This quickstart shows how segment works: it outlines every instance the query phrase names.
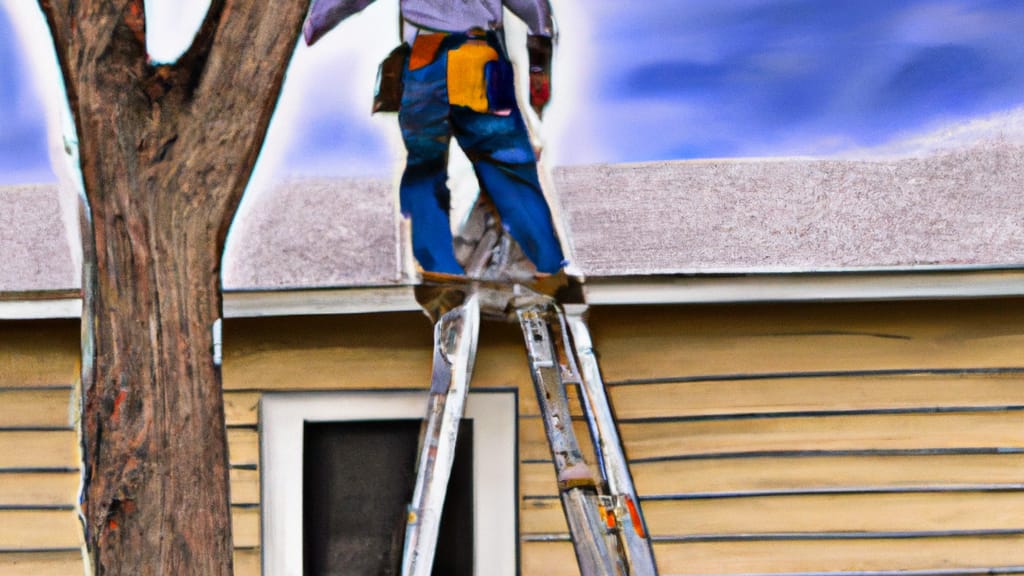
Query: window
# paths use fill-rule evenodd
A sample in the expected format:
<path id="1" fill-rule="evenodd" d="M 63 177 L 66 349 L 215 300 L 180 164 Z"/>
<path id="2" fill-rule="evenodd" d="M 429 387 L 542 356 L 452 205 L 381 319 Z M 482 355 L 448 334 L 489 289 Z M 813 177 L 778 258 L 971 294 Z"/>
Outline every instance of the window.
<path id="1" fill-rule="evenodd" d="M 406 499 L 407 483 L 412 478 L 419 427 L 426 404 L 426 392 L 399 391 L 363 392 L 344 391 L 320 393 L 267 393 L 261 403 L 261 443 L 263 523 L 263 565 L 265 574 L 301 576 L 308 561 L 316 567 L 342 560 L 351 550 L 369 546 L 387 555 L 389 538 L 398 538 L 398 554 L 401 550 L 400 518 L 394 519 L 395 497 Z M 444 522 L 437 553 L 456 565 L 472 561 L 474 574 L 515 574 L 517 565 L 516 437 L 516 395 L 512 392 L 471 392 L 467 402 L 445 515 L 453 519 Z M 364 536 L 375 542 L 331 542 L 330 533 L 352 535 L 350 519 L 366 511 L 323 515 L 312 512 L 316 507 L 354 504 L 369 498 L 391 499 L 368 523 Z M 450 532 L 470 527 L 472 538 Z M 363 462 L 362 474 L 352 475 L 352 465 Z M 364 483 L 350 483 L 356 477 L 365 477 Z M 371 481 L 384 476 L 389 482 Z M 392 466 L 395 473 L 389 477 L 386 473 Z M 362 503 L 374 509 L 373 502 Z M 385 557 L 375 561 L 389 563 Z"/>

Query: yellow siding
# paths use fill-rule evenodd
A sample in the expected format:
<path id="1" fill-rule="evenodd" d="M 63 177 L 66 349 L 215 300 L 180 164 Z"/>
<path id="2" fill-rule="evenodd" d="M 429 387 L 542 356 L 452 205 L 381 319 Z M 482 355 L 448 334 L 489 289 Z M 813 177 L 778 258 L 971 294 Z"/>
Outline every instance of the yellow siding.
<path id="1" fill-rule="evenodd" d="M 631 470 L 638 492 L 645 495 L 669 495 L 678 494 L 701 495 L 730 494 L 742 495 L 761 492 L 786 492 L 814 490 L 854 490 L 859 488 L 881 490 L 913 489 L 922 487 L 951 488 L 973 485 L 1007 485 L 1024 484 L 1024 454 L 891 455 L 786 457 L 732 458 L 715 460 L 691 459 L 633 463 Z M 521 464 L 520 488 L 524 493 L 539 496 L 553 496 L 557 494 L 552 464 L 544 462 Z"/>
<path id="2" fill-rule="evenodd" d="M 1024 538 L 1024 426 L 1024 303 L 1020 300 L 618 308 L 593 310 L 590 324 L 651 531 L 663 573 L 752 573 L 1021 567 Z M 560 538 L 568 532 L 539 464 L 523 468 L 524 485 L 536 493 L 523 512 L 523 529 L 528 540 Z M 535 542 L 537 567 L 545 564 L 544 555 L 565 555 L 566 544 Z"/>
<path id="3" fill-rule="evenodd" d="M 41 320 L 37 321 L 0 321 L 0 388 L 64 385 L 70 385 L 77 381 L 80 352 L 79 322 L 75 320 Z"/>
<path id="4" fill-rule="evenodd" d="M 39 472 L 3 473 L 0 477 L 0 507 L 29 506 L 47 507 L 52 506 L 65 506 L 70 505 L 76 501 L 79 487 L 80 473 L 76 470 L 67 472 Z"/>
<path id="5" fill-rule="evenodd" d="M 942 492 L 938 493 L 827 494 L 666 500 L 647 500 L 642 507 L 651 534 L 679 537 L 730 536 L 801 533 L 888 533 L 1005 530 L 1019 530 L 1024 513 L 1024 492 Z M 559 499 L 526 500 L 522 513 L 521 528 L 526 533 L 568 533 Z"/>
<path id="6" fill-rule="evenodd" d="M 684 307 L 627 307 L 594 310 L 592 316 L 593 334 L 606 379 L 613 382 L 644 379 L 753 374 L 778 374 L 901 369 L 967 369 L 1021 366 L 1024 347 L 1024 305 L 1018 300 L 988 300 L 982 301 L 824 304 L 780 304 Z"/>
<path id="7" fill-rule="evenodd" d="M 0 574 L 7 576 L 72 576 L 84 573 L 82 554 L 79 550 L 61 550 L 59 551 L 12 552 L 0 552 Z"/>
<path id="8" fill-rule="evenodd" d="M 1024 505 L 1018 488 L 1024 481 L 1024 432 L 1019 424 L 1023 402 L 1024 305 L 1018 300 L 999 301 L 612 308 L 593 310 L 590 323 L 638 487 L 644 502 L 663 573 L 918 569 L 943 566 L 951 553 L 957 567 L 1019 565 L 1010 546 L 1019 544 Z M 425 388 L 429 378 L 430 326 L 416 314 L 325 318 L 240 320 L 228 323 L 225 370 L 226 404 L 232 431 L 232 463 L 257 465 L 257 405 L 262 390 Z M 487 322 L 483 327 L 473 386 L 518 387 L 520 394 L 520 479 L 524 574 L 552 574 L 573 563 L 570 545 L 533 540 L 566 537 L 549 455 L 517 327 Z M 235 476 L 236 502 L 251 503 L 258 487 Z M 862 535 L 858 538 L 816 539 L 821 533 Z M 580 415 L 574 390 L 570 390 L 576 416 Z M 576 419 L 577 433 L 586 434 L 581 420 Z M 908 538 L 888 538 L 895 531 Z"/>
<path id="9" fill-rule="evenodd" d="M 77 434 L 74 430 L 75 414 L 72 404 L 73 387 L 79 378 L 79 324 L 77 320 L 47 320 L 43 321 L 0 321 L 0 574 L 7 576 L 70 575 L 83 573 L 81 526 L 74 510 L 80 478 Z"/>
<path id="10" fill-rule="evenodd" d="M 992 566 L 1024 566 L 1024 537 L 1018 536 L 955 537 L 894 540 L 860 539 L 838 540 L 801 540 L 671 543 L 655 543 L 654 550 L 661 573 L 677 575 L 720 574 L 820 573 L 844 571 L 889 571 L 910 570 L 929 571 L 986 568 Z M 572 548 L 568 542 L 524 542 L 522 549 L 523 575 L 542 574 L 552 576 L 579 576 Z"/>
<path id="11" fill-rule="evenodd" d="M 0 550 L 28 550 L 77 548 L 83 544 L 82 533 L 76 513 L 72 510 L 34 509 L 36 510 L 0 510 Z"/>
<path id="12" fill-rule="evenodd" d="M 590 322 L 602 366 L 664 574 L 854 571 L 1024 566 L 1024 413 L 1024 300 L 942 302 L 631 307 L 594 309 Z M 225 327 L 225 408 L 228 425 L 237 574 L 259 573 L 259 398 L 264 391 L 403 388 L 426 389 L 430 376 L 431 326 L 420 314 L 230 320 Z M 78 364 L 77 322 L 0 323 L 0 508 L 0 526 L 11 527 L 0 533 L 0 574 L 78 573 L 80 530 L 72 511 L 78 479 L 77 441 L 68 407 Z M 484 322 L 473 386 L 519 389 L 522 562 L 524 574 L 576 574 L 571 546 L 562 540 L 567 534 L 556 496 L 553 471 L 517 327 Z"/>

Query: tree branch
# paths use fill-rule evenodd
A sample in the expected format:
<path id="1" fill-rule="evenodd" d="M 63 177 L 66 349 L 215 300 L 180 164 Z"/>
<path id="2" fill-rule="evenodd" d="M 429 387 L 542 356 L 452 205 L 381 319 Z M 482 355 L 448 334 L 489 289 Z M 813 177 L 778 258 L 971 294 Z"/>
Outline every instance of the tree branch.
<path id="1" fill-rule="evenodd" d="M 187 88 L 190 95 L 194 91 L 205 67 L 211 50 L 216 38 L 217 32 L 220 28 L 226 0 L 211 0 L 210 5 L 202 23 L 191 44 L 184 54 L 172 66 L 176 74 L 183 74 L 188 80 Z"/>

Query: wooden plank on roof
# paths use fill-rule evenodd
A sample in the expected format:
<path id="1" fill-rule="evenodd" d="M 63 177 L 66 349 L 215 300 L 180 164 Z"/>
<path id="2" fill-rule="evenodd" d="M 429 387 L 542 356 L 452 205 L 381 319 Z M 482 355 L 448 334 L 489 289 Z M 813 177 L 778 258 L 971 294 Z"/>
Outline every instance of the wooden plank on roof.
<path id="1" fill-rule="evenodd" d="M 759 414 L 851 410 L 877 410 L 968 407 L 1024 406 L 1024 373 L 992 374 L 969 373 L 960 375 L 941 374 L 838 376 L 662 383 L 610 387 L 611 401 L 620 419 L 724 415 L 729 414 Z"/>
<path id="2" fill-rule="evenodd" d="M 661 574 L 691 575 L 832 573 L 878 571 L 892 571 L 894 576 L 900 571 L 913 570 L 936 573 L 954 573 L 957 569 L 1015 568 L 1002 573 L 1016 574 L 1024 572 L 1024 536 L 993 536 L 985 537 L 966 536 L 941 538 L 837 540 L 747 541 L 742 542 L 654 543 L 654 552 Z M 523 574 L 533 576 L 578 576 L 572 545 L 568 542 L 527 542 L 521 544 Z"/>
<path id="3" fill-rule="evenodd" d="M 30 469 L 53 468 L 63 469 L 78 468 L 80 464 L 77 433 L 72 430 L 61 430 L 57 431 L 0 431 L 0 469 Z"/>
<path id="4" fill-rule="evenodd" d="M 80 480 L 80 473 L 76 471 L 67 472 L 42 472 L 8 473 L 0 474 L 0 506 L 70 506 L 77 503 Z"/>
<path id="5" fill-rule="evenodd" d="M 700 459 L 633 463 L 630 468 L 638 493 L 643 497 L 688 494 L 714 494 L 840 490 L 856 490 L 955 489 L 973 486 L 1024 486 L 1024 454 L 895 455 L 873 455 Z M 557 486 L 552 464 L 548 462 L 520 464 L 520 494 L 534 496 L 557 496 Z"/>
<path id="6" fill-rule="evenodd" d="M 0 321 L 0 388 L 13 387 L 71 385 L 79 379 L 80 341 L 79 320 Z"/>
<path id="7" fill-rule="evenodd" d="M 71 406 L 72 392 L 71 388 L 57 389 L 0 389 L 0 429 L 5 428 L 30 427 L 42 428 L 46 427 L 55 428 L 71 426 Z"/>
<path id="8" fill-rule="evenodd" d="M 77 575 L 86 573 L 81 550 L 62 550 L 60 551 L 18 552 L 0 552 L 0 574 L 7 576 L 54 576 Z"/>
<path id="9" fill-rule="evenodd" d="M 970 369 L 1024 366 L 1024 331 L 1024 299 L 945 302 L 897 302 L 752 305 L 748 306 L 624 307 L 592 310 L 590 324 L 606 381 L 697 376 L 886 370 Z"/>
<path id="10" fill-rule="evenodd" d="M 679 500 L 646 500 L 641 504 L 650 533 L 656 537 L 671 537 L 772 534 L 852 533 L 909 533 L 996 530 L 1024 530 L 1024 492 L 959 492 L 876 494 L 837 494 Z M 567 529 L 559 499 L 525 500 L 521 513 L 521 529 L 525 534 L 566 533 Z"/>
<path id="11" fill-rule="evenodd" d="M 688 455 L 731 454 L 767 451 L 870 450 L 931 449 L 994 447 L 1003 448 L 1024 448 L 1024 431 L 1021 412 L 976 412 L 971 413 L 899 414 L 881 414 L 763 418 L 726 420 L 643 423 L 623 423 L 620 428 L 627 455 L 631 460 L 673 457 Z M 532 448 L 532 431 L 523 430 L 527 440 L 522 449 Z"/>
<path id="12" fill-rule="evenodd" d="M 83 545 L 82 529 L 75 510 L 34 509 L 32 510 L 0 510 L 0 550 L 12 551 L 77 548 Z"/>

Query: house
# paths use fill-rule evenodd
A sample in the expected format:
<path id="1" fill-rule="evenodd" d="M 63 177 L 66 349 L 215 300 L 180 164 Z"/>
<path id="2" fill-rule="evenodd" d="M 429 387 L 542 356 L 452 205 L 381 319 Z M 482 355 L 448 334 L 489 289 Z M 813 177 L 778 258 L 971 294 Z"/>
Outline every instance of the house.
<path id="1" fill-rule="evenodd" d="M 585 284 L 589 322 L 662 574 L 1024 573 L 1024 188 L 1024 136 L 1001 128 L 976 133 L 967 128 L 915 149 L 849 158 L 718 160 L 561 168 L 554 173 L 561 215 Z M 334 468 L 344 471 L 382 445 L 371 424 L 418 423 L 430 374 L 431 326 L 414 302 L 389 183 L 381 181 L 295 181 L 252 199 L 247 216 L 236 225 L 225 261 L 224 391 L 229 440 L 237 574 L 255 574 L 302 566 L 303 528 L 325 494 L 352 488 L 342 482 L 325 490 L 304 476 L 335 474 L 310 454 L 358 431 L 370 442 Z M 75 507 L 80 465 L 77 448 L 78 272 L 57 190 L 46 186 L 2 188 L 0 223 L 0 390 L 0 574 L 80 574 L 82 542 Z M 460 505 L 474 518 L 475 546 L 459 541 L 483 574 L 577 574 L 518 328 L 490 321 L 482 327 L 468 415 L 472 420 L 470 463 L 460 474 L 473 496 Z"/>

